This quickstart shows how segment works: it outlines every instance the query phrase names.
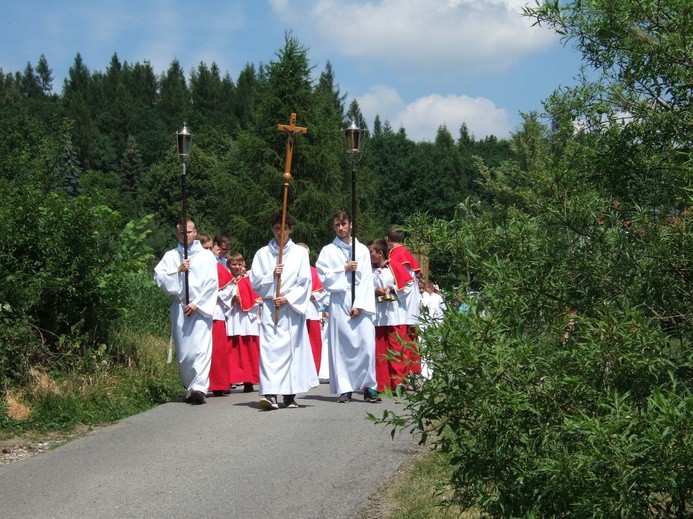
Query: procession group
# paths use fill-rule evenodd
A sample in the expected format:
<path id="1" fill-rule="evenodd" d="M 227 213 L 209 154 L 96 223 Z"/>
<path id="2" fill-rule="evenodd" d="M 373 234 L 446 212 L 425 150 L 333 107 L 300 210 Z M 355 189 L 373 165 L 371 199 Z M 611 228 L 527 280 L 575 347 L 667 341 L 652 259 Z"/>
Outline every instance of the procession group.
<path id="1" fill-rule="evenodd" d="M 202 405 L 209 393 L 218 396 L 230 393 L 231 388 L 241 384 L 244 392 L 253 392 L 259 383 L 260 407 L 265 410 L 278 410 L 280 395 L 285 408 L 298 408 L 296 396 L 320 384 L 323 342 L 326 346 L 330 391 L 340 403 L 350 402 L 355 392 L 362 392 L 365 401 L 380 402 L 382 392 L 410 389 L 411 380 L 421 374 L 421 363 L 417 351 L 417 326 L 421 324 L 422 303 L 433 320 L 441 318 L 444 302 L 432 283 L 423 279 L 419 263 L 405 246 L 403 232 L 395 226 L 390 227 L 385 238 L 362 244 L 352 234 L 352 221 L 348 212 L 340 211 L 331 217 L 335 239 L 320 250 L 315 266 L 310 265 L 308 246 L 291 240 L 294 223 L 291 214 L 278 212 L 272 215 L 269 223 L 273 239 L 254 254 L 249 271 L 242 254 L 230 252 L 230 237 L 223 232 L 213 237 L 198 232 L 192 219 L 187 218 L 177 225 L 178 246 L 166 253 L 155 268 L 154 279 L 163 292 L 171 296 L 171 328 L 181 380 L 186 388 L 186 402 Z"/>

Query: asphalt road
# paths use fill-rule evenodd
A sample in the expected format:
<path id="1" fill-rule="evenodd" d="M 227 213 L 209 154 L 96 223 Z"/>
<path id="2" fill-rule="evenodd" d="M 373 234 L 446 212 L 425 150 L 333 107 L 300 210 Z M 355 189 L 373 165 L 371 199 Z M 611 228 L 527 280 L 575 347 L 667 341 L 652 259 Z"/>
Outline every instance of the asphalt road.
<path id="1" fill-rule="evenodd" d="M 257 392 L 245 394 L 235 391 L 229 396 L 208 398 L 206 405 L 194 406 L 179 402 L 172 402 L 96 431 L 44 454 L 0 467 L 0 516 L 4 518 L 151 518 L 166 517 L 287 519 L 296 518 L 360 518 L 370 495 L 416 452 L 415 439 L 406 431 L 391 437 L 390 428 L 365 420 L 367 411 L 380 415 L 384 409 L 402 410 L 401 402 L 386 399 L 381 403 L 365 403 L 359 393 L 351 403 L 338 404 L 325 383 L 308 393 L 298 396 L 299 409 L 259 410 Z"/>

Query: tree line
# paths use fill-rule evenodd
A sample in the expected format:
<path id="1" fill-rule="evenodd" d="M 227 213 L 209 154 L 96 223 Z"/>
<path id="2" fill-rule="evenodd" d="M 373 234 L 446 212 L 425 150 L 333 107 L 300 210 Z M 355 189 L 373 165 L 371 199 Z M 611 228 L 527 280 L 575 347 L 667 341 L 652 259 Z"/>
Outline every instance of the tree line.
<path id="1" fill-rule="evenodd" d="M 275 60 L 257 65 L 247 64 L 235 80 L 213 64 L 200 63 L 187 76 L 177 59 L 158 77 L 148 62 L 130 64 L 113 55 L 105 71 L 91 71 L 78 53 L 58 94 L 54 94 L 52 72 L 44 56 L 18 73 L 0 72 L 0 110 L 10 132 L 0 145 L 0 171 L 6 180 L 38 186 L 43 192 L 63 191 L 70 196 L 85 195 L 118 211 L 128 219 L 154 214 L 152 244 L 158 253 L 171 241 L 170 227 L 180 215 L 180 176 L 174 134 L 186 123 L 195 136 L 188 178 L 190 213 L 200 220 L 199 226 L 213 233 L 222 228 L 231 232 L 238 248 L 247 253 L 261 246 L 267 237 L 256 228 L 277 206 L 286 137 L 276 130 L 276 124 L 288 122 L 289 113 L 297 112 L 299 125 L 309 127 L 308 135 L 297 137 L 292 168 L 291 207 L 298 220 L 298 234 L 314 247 L 326 241 L 331 233 L 325 216 L 338 208 L 350 207 L 350 170 L 340 130 L 351 120 L 368 130 L 356 100 L 345 107 L 346 95 L 341 93 L 330 62 L 316 77 L 306 49 L 289 33 Z M 382 234 L 381 229 L 417 211 L 443 217 L 451 215 L 458 203 L 471 195 L 480 196 L 475 184 L 480 175 L 473 156 L 480 156 L 495 165 L 511 157 L 508 142 L 489 135 L 477 141 L 463 124 L 456 138 L 442 125 L 434 142 L 415 143 L 408 139 L 404 128 L 394 129 L 378 116 L 374 121 L 363 160 L 358 163 L 357 194 L 361 236 Z"/>

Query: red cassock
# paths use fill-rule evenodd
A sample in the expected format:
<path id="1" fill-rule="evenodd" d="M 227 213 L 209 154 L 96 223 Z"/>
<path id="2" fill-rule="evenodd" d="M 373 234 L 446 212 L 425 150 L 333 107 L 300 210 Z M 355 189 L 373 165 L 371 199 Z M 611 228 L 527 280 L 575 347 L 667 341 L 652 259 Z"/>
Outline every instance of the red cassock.
<path id="1" fill-rule="evenodd" d="M 225 319 L 214 319 L 212 326 L 212 356 L 209 377 L 209 390 L 215 392 L 228 390 L 231 382 L 228 358 L 230 352 L 226 329 L 226 323 Z M 219 262 L 217 263 L 218 283 L 219 290 L 224 289 L 232 280 L 232 276 L 229 270 Z"/>
<path id="2" fill-rule="evenodd" d="M 259 328 L 257 321 L 252 321 L 257 329 L 254 334 L 249 333 L 235 334 L 229 338 L 230 346 L 230 353 L 229 360 L 231 383 L 249 383 L 256 384 L 260 383 L 259 363 L 260 365 Z M 245 276 L 233 280 L 237 285 L 237 304 L 243 312 L 250 312 L 255 306 L 260 297 L 253 291 L 249 279 Z M 241 319 L 251 319 L 247 315 Z"/>
<path id="3" fill-rule="evenodd" d="M 322 349 L 322 336 L 321 321 L 313 319 L 306 319 L 306 324 L 314 360 L 315 362 L 316 370 L 319 374 L 320 370 Z M 311 292 L 315 293 L 323 290 L 323 286 L 319 278 L 316 268 L 311 266 L 312 285 Z"/>
<path id="4" fill-rule="evenodd" d="M 407 268 L 417 274 L 421 271 L 420 266 L 418 262 L 408 249 L 404 245 L 396 244 L 390 249 L 388 257 L 390 266 L 396 281 L 398 290 L 402 289 L 405 285 L 414 279 Z M 407 367 L 407 373 L 420 374 L 421 370 L 420 358 L 417 347 L 418 335 L 414 326 L 407 326 L 405 335 L 406 343 L 404 349 L 405 363 Z"/>
<path id="5" fill-rule="evenodd" d="M 382 392 L 388 387 L 394 391 L 396 387 L 403 384 L 407 384 L 408 367 L 403 356 L 405 354 L 404 345 L 407 340 L 407 326 L 403 324 L 394 326 L 376 326 L 375 332 L 376 356 L 376 378 L 378 385 L 377 389 Z"/>

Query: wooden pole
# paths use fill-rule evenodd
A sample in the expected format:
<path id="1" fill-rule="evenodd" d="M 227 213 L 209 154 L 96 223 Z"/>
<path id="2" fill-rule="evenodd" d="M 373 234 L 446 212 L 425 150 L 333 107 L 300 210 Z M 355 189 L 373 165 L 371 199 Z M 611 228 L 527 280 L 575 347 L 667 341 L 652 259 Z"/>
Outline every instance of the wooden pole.
<path id="1" fill-rule="evenodd" d="M 296 133 L 305 134 L 309 130 L 305 127 L 300 127 L 296 126 L 296 113 L 291 113 L 290 120 L 288 125 L 278 124 L 277 129 L 282 132 L 287 133 L 286 152 L 284 170 L 282 178 L 283 182 L 282 213 L 278 260 L 278 264 L 283 264 L 283 250 L 285 242 L 285 230 L 288 201 L 288 192 L 289 184 L 292 179 L 291 170 L 291 165 L 293 152 L 294 136 Z M 281 276 L 277 276 L 276 285 L 276 298 L 280 297 L 281 293 Z M 279 308 L 275 306 L 274 319 L 275 326 L 279 318 Z"/>

